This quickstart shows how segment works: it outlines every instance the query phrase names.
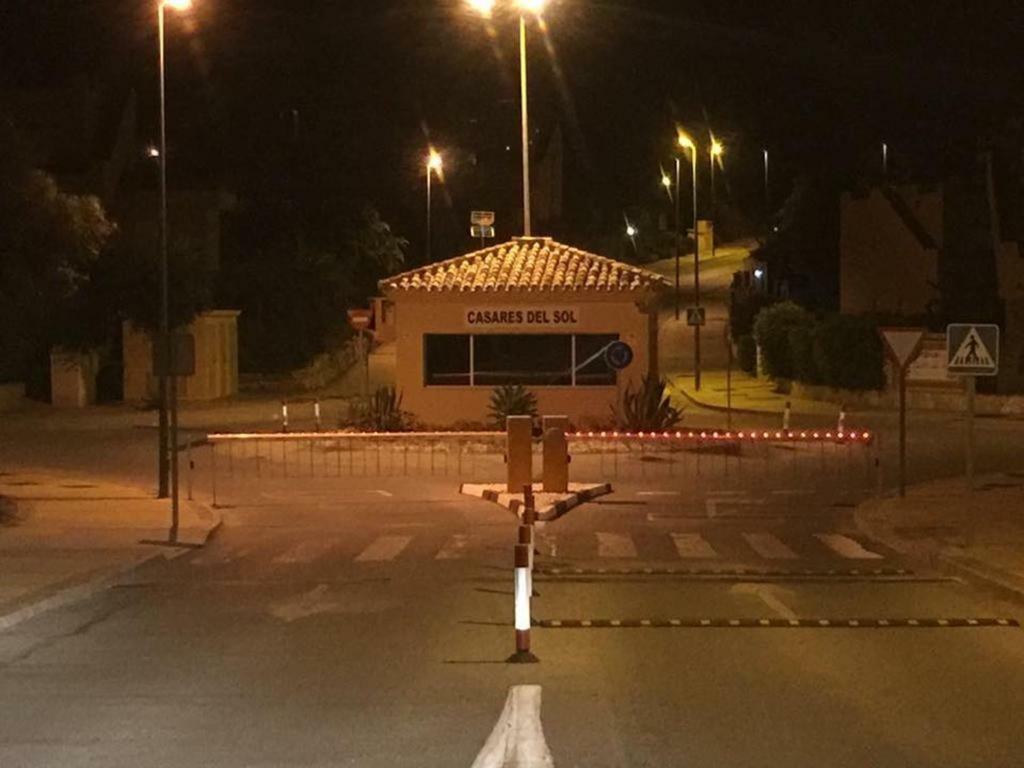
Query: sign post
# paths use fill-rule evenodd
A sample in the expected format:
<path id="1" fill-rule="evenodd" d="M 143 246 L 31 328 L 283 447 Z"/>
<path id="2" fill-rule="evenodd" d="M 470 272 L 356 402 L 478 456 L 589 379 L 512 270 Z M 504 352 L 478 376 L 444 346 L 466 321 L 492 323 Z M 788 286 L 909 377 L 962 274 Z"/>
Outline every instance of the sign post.
<path id="1" fill-rule="evenodd" d="M 906 381 L 908 368 L 921 351 L 925 330 L 920 328 L 879 328 L 880 332 L 888 354 L 896 369 L 898 381 L 899 413 L 899 495 L 904 498 L 906 494 L 906 415 L 907 409 L 906 394 L 907 386 Z"/>
<path id="2" fill-rule="evenodd" d="M 494 226 L 496 218 L 495 212 L 491 211 L 471 211 L 471 237 L 480 240 L 481 249 L 485 248 L 485 239 L 495 239 L 496 234 Z"/>
<path id="3" fill-rule="evenodd" d="M 947 367 L 950 374 L 965 378 L 966 403 L 965 438 L 965 467 L 968 490 L 974 490 L 975 460 L 975 416 L 976 380 L 978 376 L 994 376 L 998 374 L 1000 328 L 995 324 L 952 324 L 947 327 Z"/>

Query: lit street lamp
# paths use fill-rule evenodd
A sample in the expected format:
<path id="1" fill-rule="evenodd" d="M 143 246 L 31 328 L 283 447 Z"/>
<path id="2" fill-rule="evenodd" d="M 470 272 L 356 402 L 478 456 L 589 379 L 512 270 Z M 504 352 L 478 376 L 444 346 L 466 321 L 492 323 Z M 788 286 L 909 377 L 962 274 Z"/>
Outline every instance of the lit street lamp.
<path id="1" fill-rule="evenodd" d="M 427 263 L 431 263 L 432 241 L 432 178 L 435 173 L 440 177 L 443 170 L 443 158 L 435 149 L 431 148 L 426 161 L 426 182 L 427 202 L 426 219 L 427 223 L 426 234 L 426 257 Z"/>
<path id="2" fill-rule="evenodd" d="M 717 224 L 716 172 L 716 166 L 721 164 L 721 158 L 724 152 L 724 147 L 712 134 L 709 154 L 710 158 L 710 170 L 711 218 L 712 222 L 711 237 L 711 259 L 715 259 L 715 228 Z"/>
<path id="3" fill-rule="evenodd" d="M 172 523 L 169 538 L 172 543 L 177 540 L 179 520 L 177 428 L 177 380 L 175 375 L 170 375 L 173 371 L 172 348 L 169 321 L 168 213 L 167 208 L 167 172 L 165 46 L 165 11 L 167 7 L 183 13 L 191 8 L 192 0 L 158 0 L 159 94 L 159 142 L 158 155 L 160 171 L 159 215 L 160 265 L 160 318 L 158 344 L 161 350 L 162 369 L 159 373 L 159 398 L 160 402 L 159 431 L 159 498 L 167 498 L 169 489 L 172 502 Z M 170 479 L 168 483 L 168 458 Z"/>
<path id="4" fill-rule="evenodd" d="M 522 135 L 523 197 L 524 235 L 529 238 L 532 234 L 530 182 L 530 170 L 528 90 L 527 27 L 526 17 L 529 13 L 539 18 L 549 0 L 514 0 L 520 11 L 519 19 L 520 39 L 521 126 Z M 495 0 L 467 0 L 470 7 L 479 14 L 488 18 L 493 14 L 496 5 Z"/>
<path id="5" fill-rule="evenodd" d="M 699 311 L 701 305 L 700 264 L 700 253 L 698 223 L 698 195 L 697 178 L 698 156 L 696 143 L 686 133 L 680 130 L 677 136 L 677 142 L 679 147 L 690 151 L 692 168 L 693 216 L 694 260 L 694 283 L 695 305 Z M 696 392 L 701 390 L 701 328 L 698 322 L 694 327 L 694 384 Z M 679 160 L 677 155 L 677 170 Z"/>

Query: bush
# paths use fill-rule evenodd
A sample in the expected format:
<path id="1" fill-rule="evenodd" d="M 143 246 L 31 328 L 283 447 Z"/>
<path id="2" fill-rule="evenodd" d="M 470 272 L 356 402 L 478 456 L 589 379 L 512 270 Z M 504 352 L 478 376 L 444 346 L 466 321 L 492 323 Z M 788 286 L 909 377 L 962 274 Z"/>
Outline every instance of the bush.
<path id="1" fill-rule="evenodd" d="M 636 432 L 643 431 L 663 431 L 675 427 L 682 418 L 682 414 L 680 410 L 672 406 L 670 397 L 666 394 L 667 383 L 648 374 L 636 392 L 630 383 L 624 392 L 620 406 L 612 406 L 612 410 L 620 429 Z"/>
<path id="2" fill-rule="evenodd" d="M 809 328 L 813 326 L 814 318 L 808 311 L 792 302 L 783 302 L 761 310 L 754 324 L 754 335 L 761 348 L 765 368 L 768 375 L 776 379 L 794 379 L 794 367 L 789 342 L 789 331 L 799 328 Z"/>
<path id="3" fill-rule="evenodd" d="M 788 341 L 795 379 L 808 384 L 821 384 L 821 376 L 815 354 L 815 338 L 816 328 L 800 326 L 789 330 Z"/>
<path id="4" fill-rule="evenodd" d="M 760 312 L 778 302 L 774 296 L 760 292 L 739 292 L 734 290 L 731 297 L 730 316 L 730 331 L 733 338 L 738 339 L 752 334 L 755 321 Z"/>
<path id="5" fill-rule="evenodd" d="M 753 376 L 757 376 L 757 344 L 755 339 L 750 335 L 746 335 L 738 338 L 737 345 L 737 361 L 741 370 Z"/>
<path id="6" fill-rule="evenodd" d="M 385 386 L 379 388 L 369 399 L 365 404 L 358 407 L 355 414 L 355 421 L 361 428 L 378 432 L 399 432 L 407 430 L 410 426 L 412 420 L 410 414 L 402 410 L 402 395 L 393 387 Z"/>
<path id="7" fill-rule="evenodd" d="M 835 388 L 858 390 L 875 390 L 883 388 L 885 383 L 884 364 L 884 351 L 875 324 L 867 318 L 837 315 L 828 318 L 814 330 L 813 342 L 815 363 L 820 376 L 820 382 Z"/>
<path id="8" fill-rule="evenodd" d="M 502 385 L 494 389 L 491 396 L 489 410 L 493 424 L 504 430 L 506 421 L 509 416 L 529 416 L 536 419 L 538 415 L 537 397 L 521 385 Z"/>

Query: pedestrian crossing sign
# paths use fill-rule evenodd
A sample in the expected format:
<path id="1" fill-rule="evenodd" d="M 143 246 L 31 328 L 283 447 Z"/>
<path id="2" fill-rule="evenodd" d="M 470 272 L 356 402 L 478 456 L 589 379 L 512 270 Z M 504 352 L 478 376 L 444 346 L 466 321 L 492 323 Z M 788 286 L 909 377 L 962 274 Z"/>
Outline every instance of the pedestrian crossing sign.
<path id="1" fill-rule="evenodd" d="M 951 324 L 947 329 L 948 372 L 954 375 L 977 376 L 995 376 L 998 372 L 999 348 L 999 326 L 989 324 Z"/>

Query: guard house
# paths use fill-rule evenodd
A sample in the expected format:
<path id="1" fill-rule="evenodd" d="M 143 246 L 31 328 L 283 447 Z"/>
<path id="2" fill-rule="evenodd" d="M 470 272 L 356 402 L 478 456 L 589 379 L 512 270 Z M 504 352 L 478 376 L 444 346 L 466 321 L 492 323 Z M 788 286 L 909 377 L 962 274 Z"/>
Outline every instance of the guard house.
<path id="1" fill-rule="evenodd" d="M 379 286 L 394 309 L 396 348 L 396 386 L 404 396 L 403 406 L 427 425 L 447 426 L 462 422 L 485 422 L 493 388 L 507 384 L 520 384 L 536 394 L 541 413 L 567 415 L 579 427 L 611 423 L 611 408 L 628 384 L 638 385 L 648 370 L 657 373 L 657 295 L 669 286 L 659 275 L 543 238 L 516 238 L 510 242 L 385 279 Z M 614 341 L 624 341 L 635 352 L 631 363 L 620 371 L 612 370 L 603 351 Z"/>

